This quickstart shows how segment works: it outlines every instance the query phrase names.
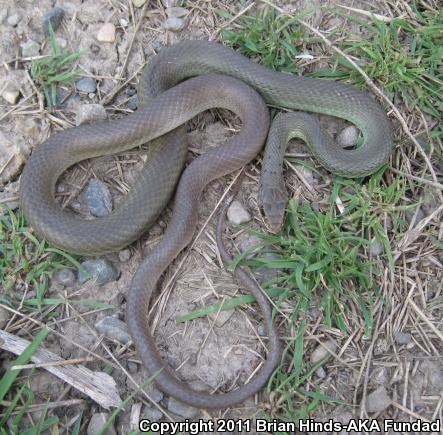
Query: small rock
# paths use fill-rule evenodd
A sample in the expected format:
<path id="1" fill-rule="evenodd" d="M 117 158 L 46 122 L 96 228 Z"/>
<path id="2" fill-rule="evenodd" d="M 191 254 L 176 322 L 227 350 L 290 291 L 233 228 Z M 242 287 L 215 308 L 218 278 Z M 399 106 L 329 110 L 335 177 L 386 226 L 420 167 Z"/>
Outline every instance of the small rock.
<path id="1" fill-rule="evenodd" d="M 244 207 L 238 200 L 234 200 L 230 206 L 227 212 L 227 216 L 230 223 L 237 225 L 249 222 L 251 220 L 251 216 L 247 210 Z"/>
<path id="2" fill-rule="evenodd" d="M 148 0 L 132 0 L 134 6 L 138 8 L 142 7 L 146 2 Z"/>
<path id="3" fill-rule="evenodd" d="M 38 56 L 40 51 L 40 45 L 36 42 L 30 39 L 27 42 L 20 44 L 22 52 L 22 56 L 25 57 L 31 57 Z"/>
<path id="4" fill-rule="evenodd" d="M 79 95 L 75 93 L 74 93 L 68 97 L 64 102 L 64 104 L 65 108 L 73 112 L 77 112 L 82 103 L 81 99 Z"/>
<path id="5" fill-rule="evenodd" d="M 102 217 L 107 215 L 112 212 L 112 197 L 110 192 L 108 188 L 105 183 L 100 180 L 96 179 L 91 179 L 88 184 L 83 195 L 83 199 L 89 210 L 92 215 L 98 217 Z"/>
<path id="6" fill-rule="evenodd" d="M 265 336 L 266 332 L 266 330 L 265 326 L 261 323 L 260 323 L 257 328 L 257 332 L 259 335 L 260 336 Z"/>
<path id="7" fill-rule="evenodd" d="M 390 405 L 391 401 L 390 397 L 389 397 L 385 387 L 381 386 L 367 396 L 366 403 L 366 410 L 371 413 L 376 412 L 380 412 L 386 409 Z"/>
<path id="8" fill-rule="evenodd" d="M 125 249 L 121 251 L 120 251 L 118 255 L 119 256 L 119 260 L 124 263 L 125 262 L 127 262 L 131 257 L 131 252 L 129 249 Z"/>
<path id="9" fill-rule="evenodd" d="M 195 417 L 198 413 L 199 411 L 198 409 L 185 404 L 179 401 L 172 397 L 170 397 L 168 403 L 168 410 L 180 416 L 187 418 L 191 418 Z"/>
<path id="10" fill-rule="evenodd" d="M 394 337 L 397 344 L 402 345 L 406 345 L 410 343 L 412 339 L 412 337 L 410 333 L 405 333 L 401 331 L 399 331 L 394 334 Z"/>
<path id="11" fill-rule="evenodd" d="M 337 347 L 337 345 L 331 340 L 329 340 L 318 346 L 312 353 L 310 359 L 313 365 L 314 364 L 315 364 L 330 354 L 328 350 L 334 353 Z"/>
<path id="12" fill-rule="evenodd" d="M 381 255 L 384 251 L 384 247 L 382 243 L 379 240 L 375 238 L 373 238 L 370 243 L 369 248 L 369 252 L 370 256 L 375 257 Z"/>
<path id="13" fill-rule="evenodd" d="M 147 419 L 154 422 L 158 422 L 163 416 L 163 414 L 160 410 L 156 408 L 146 407 L 142 415 L 143 415 L 143 419 Z"/>
<path id="14" fill-rule="evenodd" d="M 94 93 L 96 90 L 96 82 L 93 78 L 87 77 L 83 77 L 75 83 L 76 89 L 81 92 L 90 93 Z"/>
<path id="15" fill-rule="evenodd" d="M 181 18 L 175 17 L 169 17 L 163 24 L 163 28 L 166 30 L 174 32 L 178 32 L 184 29 L 185 25 L 185 21 Z"/>
<path id="16" fill-rule="evenodd" d="M 322 368 L 324 367 L 320 367 L 315 371 L 317 372 L 315 372 L 318 378 L 324 379 L 326 377 L 326 373 L 324 369 Z"/>
<path id="17" fill-rule="evenodd" d="M 124 28 L 128 27 L 129 23 L 125 18 L 120 18 L 119 21 L 120 26 Z"/>
<path id="18" fill-rule="evenodd" d="M 131 110 L 137 110 L 139 104 L 139 100 L 137 95 L 132 95 L 128 100 L 128 108 Z"/>
<path id="19" fill-rule="evenodd" d="M 82 271 L 79 271 L 77 281 L 79 284 L 83 284 L 89 280 L 94 280 L 97 284 L 102 285 L 115 280 L 119 277 L 119 273 L 109 261 L 105 259 L 95 259 L 93 260 L 87 260 L 81 263 L 81 264 L 86 271 L 89 272 L 88 274 Z"/>
<path id="20" fill-rule="evenodd" d="M 105 23 L 99 30 L 97 34 L 97 40 L 101 42 L 106 42 L 111 43 L 115 42 L 116 36 L 116 31 L 115 26 L 111 23 Z"/>
<path id="21" fill-rule="evenodd" d="M 157 403 L 164 399 L 164 393 L 159 390 L 151 383 L 151 384 L 146 385 L 143 389 L 149 396 L 151 400 L 152 400 Z M 145 381 L 145 379 L 142 380 Z"/>
<path id="22" fill-rule="evenodd" d="M 234 310 L 221 310 L 220 312 L 210 313 L 209 314 L 209 318 L 214 322 L 216 326 L 221 327 L 231 318 L 234 313 Z"/>
<path id="23" fill-rule="evenodd" d="M 76 113 L 76 126 L 80 125 L 86 122 L 90 122 L 99 120 L 103 120 L 107 119 L 106 109 L 100 104 L 83 104 L 77 108 Z"/>
<path id="24" fill-rule="evenodd" d="M 413 221 L 416 210 L 415 206 L 414 208 L 408 208 L 405 212 L 405 217 L 407 221 L 410 225 L 412 221 Z M 420 208 L 419 208 L 414 222 L 414 226 L 416 226 L 423 218 L 424 220 L 425 215 L 422 209 Z"/>
<path id="25" fill-rule="evenodd" d="M 0 307 L 0 329 L 3 329 L 7 323 L 9 319 L 10 313 L 9 315 L 9 311 L 2 307 Z"/>
<path id="26" fill-rule="evenodd" d="M 57 47 L 64 49 L 67 47 L 68 43 L 66 39 L 60 37 L 56 37 L 55 40 Z"/>
<path id="27" fill-rule="evenodd" d="M 16 27 L 21 20 L 21 16 L 19 14 L 15 13 L 15 14 L 10 15 L 7 20 L 7 22 L 10 26 L 15 27 Z"/>
<path id="28" fill-rule="evenodd" d="M 105 435 L 117 435 L 112 423 L 105 432 L 102 433 L 101 430 L 107 421 L 108 417 L 109 417 L 107 413 L 97 413 L 92 415 L 89 424 L 87 428 L 87 435 L 96 435 L 100 434 Z"/>
<path id="29" fill-rule="evenodd" d="M 63 268 L 55 273 L 54 278 L 57 282 L 65 287 L 71 287 L 74 285 L 75 281 L 75 276 L 73 272 L 69 269 L 67 268 Z"/>
<path id="30" fill-rule="evenodd" d="M 15 84 L 11 82 L 7 82 L 4 88 L 2 93 L 2 97 L 10 104 L 16 104 L 18 100 L 20 95 L 20 91 L 19 90 Z"/>
<path id="31" fill-rule="evenodd" d="M 354 126 L 352 125 L 343 129 L 337 137 L 337 143 L 344 148 L 348 148 L 353 147 L 357 144 L 359 130 Z"/>
<path id="32" fill-rule="evenodd" d="M 185 16 L 188 15 L 189 11 L 188 9 L 181 7 L 170 7 L 165 9 L 165 11 L 169 18 L 170 17 L 175 17 L 180 18 Z"/>
<path id="33" fill-rule="evenodd" d="M 128 343 L 131 339 L 127 325 L 122 321 L 112 316 L 108 316 L 98 321 L 95 325 L 95 328 L 102 334 L 111 339 L 116 340 L 124 344 Z"/>
<path id="34" fill-rule="evenodd" d="M 50 24 L 55 34 L 60 25 L 64 14 L 64 10 L 60 7 L 56 6 L 56 7 L 51 8 L 46 11 L 43 16 L 43 30 L 46 36 L 50 35 L 49 34 L 49 24 Z"/>

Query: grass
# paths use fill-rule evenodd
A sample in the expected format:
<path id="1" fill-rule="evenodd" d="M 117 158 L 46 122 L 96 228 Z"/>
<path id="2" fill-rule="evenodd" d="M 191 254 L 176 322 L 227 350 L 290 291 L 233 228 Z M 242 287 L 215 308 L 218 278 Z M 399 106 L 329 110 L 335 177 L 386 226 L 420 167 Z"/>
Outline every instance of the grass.
<path id="1" fill-rule="evenodd" d="M 49 28 L 51 52 L 49 56 L 33 61 L 31 65 L 31 75 L 35 81 L 37 86 L 42 90 L 46 98 L 46 101 L 49 107 L 54 107 L 57 105 L 56 96 L 57 85 L 72 83 L 80 72 L 72 68 L 72 63 L 78 59 L 83 54 L 80 52 L 69 53 L 58 48 L 56 42 L 55 35 L 49 22 Z"/>
<path id="2" fill-rule="evenodd" d="M 267 292 L 274 287 L 279 291 L 277 306 L 283 301 L 292 307 L 286 326 L 293 338 L 286 342 L 281 365 L 268 385 L 268 392 L 273 395 L 271 417 L 291 421 L 309 417 L 322 402 L 332 402 L 334 398 L 319 393 L 313 374 L 317 368 L 304 360 L 306 328 L 310 303 L 319 300 L 323 324 L 327 328 L 337 328 L 346 336 L 362 325 L 365 338 L 372 338 L 374 326 L 373 310 L 377 300 L 387 304 L 380 289 L 384 269 L 395 272 L 392 247 L 409 226 L 404 217 L 406 209 L 417 205 L 403 205 L 409 185 L 403 177 L 396 177 L 388 183 L 383 177 L 386 167 L 367 179 L 351 180 L 335 177 L 329 199 L 329 208 L 325 211 L 316 211 L 308 204 L 299 205 L 293 200 L 289 202 L 287 222 L 281 232 L 275 235 L 256 233 L 263 241 L 254 259 L 246 259 L 251 252 L 246 252 L 237 258 L 232 266 L 248 265 L 253 273 L 261 268 L 278 269 L 278 276 L 262 286 Z M 336 42 L 344 52 L 351 56 L 376 83 L 383 88 L 394 103 L 401 105 L 418 116 L 423 112 L 438 119 L 441 113 L 443 12 L 418 11 L 413 3 L 416 20 L 414 24 L 405 19 L 395 19 L 388 23 L 376 21 L 361 20 L 353 15 L 346 18 L 361 23 L 369 36 L 350 35 L 347 28 L 334 30 L 341 33 Z M 275 9 L 266 7 L 254 14 L 240 16 L 231 28 L 222 32 L 223 40 L 247 56 L 272 69 L 298 73 L 297 59 L 307 48 L 311 53 L 311 40 L 304 39 L 297 21 L 301 16 L 279 15 Z M 364 80 L 345 59 L 334 57 L 334 67 L 311 72 L 307 71 L 304 75 L 347 81 L 359 87 L 365 87 Z M 383 246 L 383 254 L 373 259 L 369 254 L 374 239 Z M 442 136 L 438 126 L 430 133 L 437 146 L 441 148 Z M 288 158 L 292 163 L 307 164 L 297 159 Z M 312 386 L 309 393 L 306 389 L 306 383 Z M 338 210 L 337 203 L 341 206 L 342 214 Z M 237 301 L 226 301 L 231 305 Z"/>
<path id="3" fill-rule="evenodd" d="M 346 35 L 337 42 L 345 52 L 358 59 L 358 63 L 368 75 L 382 86 L 395 103 L 402 101 L 411 109 L 417 108 L 437 118 L 441 116 L 442 106 L 441 91 L 443 83 L 443 71 L 441 67 L 443 55 L 443 8 L 436 13 L 426 10 L 421 12 L 413 5 L 416 23 L 412 23 L 405 19 L 395 19 L 388 23 L 376 20 L 372 22 L 350 15 L 340 14 L 364 27 L 370 36 L 352 35 L 348 29 L 341 29 Z M 260 12 L 240 17 L 235 23 L 235 30 L 225 29 L 222 33 L 224 42 L 239 49 L 245 56 L 257 59 L 260 63 L 274 70 L 298 73 L 297 58 L 313 44 L 318 42 L 316 38 L 307 39 L 303 34 L 297 20 L 308 14 L 313 10 L 306 10 L 302 14 L 291 16 L 279 14 L 274 8 L 266 7 Z M 333 68 L 325 68 L 311 73 L 307 71 L 305 75 L 353 82 L 355 86 L 364 87 L 365 83 L 361 76 L 344 58 L 334 57 L 336 64 Z M 227 16 L 225 11 L 215 10 L 220 15 Z"/>
<path id="4" fill-rule="evenodd" d="M 248 57 L 257 59 L 264 65 L 274 70 L 285 71 L 295 73 L 299 71 L 294 62 L 297 56 L 302 53 L 303 45 L 303 41 L 300 28 L 294 18 L 278 14 L 274 9 L 265 8 L 261 14 L 258 12 L 253 15 L 245 15 L 236 23 L 240 30 L 231 30 L 227 29 L 223 30 L 223 38 L 226 43 L 233 46 L 238 47 L 240 52 Z M 216 8 L 215 12 L 222 16 L 226 16 L 226 13 L 222 10 Z"/>
<path id="5" fill-rule="evenodd" d="M 75 258 L 57 249 L 48 247 L 47 242 L 39 240 L 35 237 L 32 231 L 27 225 L 22 214 L 7 210 L 5 214 L 0 214 L 0 286 L 3 290 L 1 300 L 11 306 L 13 296 L 12 291 L 20 285 L 33 288 L 36 297 L 29 301 L 29 306 L 36 306 L 39 310 L 46 304 L 45 295 L 48 289 L 49 280 L 57 270 L 67 267 L 82 268 Z"/>

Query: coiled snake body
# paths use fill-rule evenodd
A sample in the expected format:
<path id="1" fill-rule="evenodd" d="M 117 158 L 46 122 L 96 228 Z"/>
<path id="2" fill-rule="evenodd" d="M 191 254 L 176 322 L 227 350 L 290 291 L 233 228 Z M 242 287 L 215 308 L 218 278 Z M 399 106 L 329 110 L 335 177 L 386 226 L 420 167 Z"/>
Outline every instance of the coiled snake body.
<path id="1" fill-rule="evenodd" d="M 275 72 L 254 63 L 230 49 L 215 43 L 200 41 L 183 41 L 160 52 L 150 63 L 141 76 L 139 94 L 141 105 L 137 111 L 119 120 L 98 122 L 69 129 L 52 136 L 34 151 L 22 174 L 20 192 L 22 209 L 36 232 L 54 245 L 78 254 L 97 255 L 118 250 L 135 240 L 153 223 L 170 198 L 179 179 L 171 221 L 161 241 L 144 260 L 133 278 L 127 304 L 127 322 L 140 357 L 151 373 L 159 372 L 154 380 L 164 392 L 194 406 L 207 409 L 228 407 L 241 402 L 264 386 L 279 360 L 279 340 L 273 324 L 269 303 L 247 274 L 240 269 L 237 273 L 242 283 L 254 293 L 263 312 L 268 331 L 270 348 L 266 362 L 249 383 L 223 395 L 194 391 L 175 377 L 159 355 L 150 332 L 147 317 L 149 302 L 158 280 L 170 263 L 191 240 L 196 226 L 199 197 L 204 187 L 212 180 L 243 166 L 259 153 L 268 135 L 269 115 L 265 103 L 284 108 L 323 113 L 347 119 L 359 128 L 365 140 L 360 149 L 344 150 L 321 131 L 316 120 L 305 113 L 291 113 L 278 116 L 271 127 L 264 156 L 261 186 L 261 202 L 271 228 L 277 229 L 282 222 L 287 196 L 281 176 L 283 154 L 289 138 L 299 137 L 305 140 L 320 163 L 333 172 L 344 176 L 355 177 L 370 174 L 386 162 L 391 152 L 392 134 L 388 118 L 378 105 L 367 95 L 341 83 L 301 77 Z M 54 199 L 56 181 L 63 171 L 79 161 L 105 154 L 124 151 L 151 140 L 152 155 L 123 205 L 104 218 L 84 221 L 68 210 L 61 209 Z M 242 130 L 226 143 L 199 156 L 182 172 L 187 151 L 183 124 L 200 112 L 214 107 L 225 108 L 237 114 L 243 122 Z"/>

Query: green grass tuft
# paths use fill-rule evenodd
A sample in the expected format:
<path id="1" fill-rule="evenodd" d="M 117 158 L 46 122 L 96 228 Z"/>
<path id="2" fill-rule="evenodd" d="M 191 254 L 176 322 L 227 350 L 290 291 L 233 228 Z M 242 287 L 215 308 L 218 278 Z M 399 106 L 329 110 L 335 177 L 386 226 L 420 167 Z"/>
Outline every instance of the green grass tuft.
<path id="1" fill-rule="evenodd" d="M 78 75 L 79 71 L 72 68 L 72 63 L 80 57 L 83 53 L 79 52 L 69 53 L 58 48 L 56 42 L 55 35 L 49 22 L 49 26 L 51 53 L 49 56 L 33 61 L 31 65 L 31 74 L 36 83 L 42 90 L 46 98 L 46 101 L 49 107 L 56 107 L 56 87 L 61 84 L 72 83 Z"/>
<path id="2" fill-rule="evenodd" d="M 36 238 L 31 230 L 27 225 L 22 214 L 9 210 L 4 214 L 0 214 L 0 287 L 4 290 L 3 297 L 6 302 L 8 292 L 13 290 L 19 283 L 31 286 L 37 292 L 33 302 L 40 310 L 44 303 L 44 297 L 48 288 L 49 280 L 57 270 L 70 266 L 81 267 L 75 259 L 62 251 L 49 248 L 46 241 L 41 241 Z"/>

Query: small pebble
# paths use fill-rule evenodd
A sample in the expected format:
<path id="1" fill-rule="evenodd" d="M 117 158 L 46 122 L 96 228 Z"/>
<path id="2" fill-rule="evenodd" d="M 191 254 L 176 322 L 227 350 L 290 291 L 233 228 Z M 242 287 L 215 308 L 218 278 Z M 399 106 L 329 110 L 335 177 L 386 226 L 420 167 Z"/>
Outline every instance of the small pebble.
<path id="1" fill-rule="evenodd" d="M 148 0 L 132 0 L 134 6 L 138 8 L 142 7 L 146 2 Z"/>
<path id="2" fill-rule="evenodd" d="M 343 129 L 337 137 L 337 143 L 344 148 L 349 148 L 355 146 L 357 143 L 359 130 L 354 126 L 352 125 Z"/>
<path id="3" fill-rule="evenodd" d="M 188 9 L 181 7 L 170 7 L 165 9 L 165 11 L 169 18 L 170 17 L 175 17 L 180 18 L 185 16 L 188 15 L 189 11 Z"/>
<path id="4" fill-rule="evenodd" d="M 83 267 L 88 273 L 81 271 L 78 272 L 77 282 L 80 284 L 84 284 L 87 280 L 94 280 L 97 284 L 102 285 L 115 280 L 119 277 L 119 272 L 115 268 L 108 260 L 104 259 L 95 259 L 91 260 L 87 260 L 81 263 Z"/>
<path id="5" fill-rule="evenodd" d="M 124 19 L 125 18 L 120 18 L 119 21 L 120 26 L 124 28 L 128 27 L 129 23 L 128 20 Z"/>
<path id="6" fill-rule="evenodd" d="M 107 185 L 98 179 L 91 179 L 88 184 L 83 195 L 83 202 L 87 205 L 89 210 L 92 215 L 98 217 L 102 217 L 107 215 L 112 212 L 112 197 Z"/>
<path id="7" fill-rule="evenodd" d="M 324 367 L 320 367 L 315 371 L 317 372 L 315 372 L 318 378 L 324 379 L 326 377 L 326 373 L 324 369 L 322 368 Z"/>
<path id="8" fill-rule="evenodd" d="M 75 83 L 76 89 L 81 92 L 88 93 L 94 93 L 96 90 L 96 82 L 93 78 L 87 77 L 83 77 Z"/>
<path id="9" fill-rule="evenodd" d="M 69 269 L 67 268 L 63 268 L 55 273 L 54 278 L 57 282 L 65 287 L 72 287 L 74 284 L 75 280 L 75 276 L 73 272 Z"/>
<path id="10" fill-rule="evenodd" d="M 36 42 L 30 39 L 27 42 L 20 44 L 21 49 L 23 58 L 24 57 L 31 57 L 38 56 L 40 51 L 40 45 Z"/>
<path id="11" fill-rule="evenodd" d="M 146 385 L 143 389 L 149 396 L 153 401 L 157 403 L 163 400 L 164 396 L 163 392 L 162 392 L 155 387 L 151 382 L 150 384 Z M 143 378 L 144 382 L 145 378 Z"/>
<path id="12" fill-rule="evenodd" d="M 21 20 L 21 19 L 20 15 L 19 15 L 15 13 L 15 14 L 10 15 L 7 20 L 7 22 L 10 26 L 15 27 L 16 27 Z"/>
<path id="13" fill-rule="evenodd" d="M 373 238 L 370 243 L 369 248 L 369 252 L 370 256 L 375 257 L 381 255 L 384 251 L 384 247 L 382 243 L 379 240 L 375 238 Z"/>
<path id="14" fill-rule="evenodd" d="M 164 29 L 174 32 L 178 32 L 184 29 L 185 25 L 185 21 L 181 18 L 175 17 L 169 17 L 163 24 Z"/>
<path id="15" fill-rule="evenodd" d="M 80 125 L 86 122 L 90 122 L 99 120 L 103 120 L 107 119 L 106 109 L 100 104 L 84 104 L 77 107 L 76 113 L 76 126 Z"/>
<path id="16" fill-rule="evenodd" d="M 101 432 L 102 428 L 108 420 L 109 416 L 107 413 L 97 413 L 93 414 L 88 425 L 86 434 L 89 435 L 117 435 L 117 434 L 112 424 L 107 428 L 105 432 Z"/>
<path id="17" fill-rule="evenodd" d="M 163 416 L 163 414 L 160 410 L 156 408 L 146 407 L 142 415 L 143 415 L 143 419 L 147 419 L 154 422 L 158 422 Z"/>
<path id="18" fill-rule="evenodd" d="M 128 100 L 128 108 L 131 110 L 137 110 L 139 102 L 138 96 L 136 95 L 132 95 Z"/>
<path id="19" fill-rule="evenodd" d="M 234 313 L 234 310 L 222 310 L 219 312 L 209 313 L 209 315 L 208 315 L 212 322 L 214 322 L 217 327 L 221 327 L 231 318 Z"/>
<path id="20" fill-rule="evenodd" d="M 116 340 L 124 344 L 128 343 L 131 339 L 127 325 L 122 321 L 112 316 L 108 316 L 98 321 L 95 325 L 95 328 L 102 334 L 111 339 Z"/>
<path id="21" fill-rule="evenodd" d="M 329 340 L 318 346 L 312 353 L 310 359 L 312 364 L 315 364 L 319 362 L 324 358 L 330 354 L 328 350 L 334 353 L 337 347 L 337 346 L 333 341 Z"/>
<path id="22" fill-rule="evenodd" d="M 182 417 L 188 418 L 192 418 L 196 416 L 197 415 L 199 411 L 198 409 L 185 404 L 179 401 L 172 397 L 170 397 L 168 403 L 168 410 Z"/>
<path id="23" fill-rule="evenodd" d="M 106 42 L 111 43 L 115 42 L 116 36 L 116 31 L 115 26 L 111 23 L 105 23 L 100 29 L 97 34 L 97 40 L 101 42 Z"/>
<path id="24" fill-rule="evenodd" d="M 3 329 L 8 321 L 10 316 L 10 315 L 9 311 L 2 307 L 0 307 L 0 329 Z"/>
<path id="25" fill-rule="evenodd" d="M 121 251 L 120 251 L 118 255 L 119 259 L 122 263 L 127 262 L 131 257 L 131 252 L 129 249 L 125 249 Z"/>
<path id="26" fill-rule="evenodd" d="M 46 11 L 43 16 L 43 30 L 46 36 L 50 35 L 49 34 L 49 24 L 51 24 L 52 29 L 55 33 L 59 27 L 61 23 L 64 14 L 64 10 L 60 7 L 56 6 L 56 7 L 51 8 Z"/>
<path id="27" fill-rule="evenodd" d="M 56 37 L 55 39 L 57 47 L 64 49 L 67 47 L 68 43 L 66 39 L 60 37 Z"/>
<path id="28" fill-rule="evenodd" d="M 394 337 L 397 344 L 402 345 L 406 345 L 410 343 L 412 339 L 412 337 L 410 333 L 406 333 L 401 331 L 399 331 L 395 333 Z"/>
<path id="29" fill-rule="evenodd" d="M 380 412 L 386 409 L 390 405 L 391 401 L 390 397 L 389 397 L 385 387 L 381 386 L 367 396 L 366 403 L 366 410 L 371 413 L 376 412 Z"/>
<path id="30" fill-rule="evenodd" d="M 230 223 L 237 225 L 249 222 L 251 219 L 251 215 L 238 200 L 234 200 L 230 206 L 227 212 L 227 216 Z"/>
<path id="31" fill-rule="evenodd" d="M 11 82 L 8 82 L 5 86 L 3 91 L 2 93 L 2 97 L 10 104 L 16 104 L 18 100 L 20 95 L 20 91 L 19 90 L 15 84 Z"/>

